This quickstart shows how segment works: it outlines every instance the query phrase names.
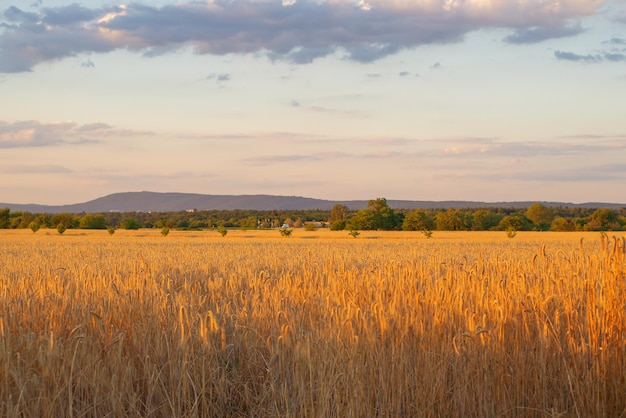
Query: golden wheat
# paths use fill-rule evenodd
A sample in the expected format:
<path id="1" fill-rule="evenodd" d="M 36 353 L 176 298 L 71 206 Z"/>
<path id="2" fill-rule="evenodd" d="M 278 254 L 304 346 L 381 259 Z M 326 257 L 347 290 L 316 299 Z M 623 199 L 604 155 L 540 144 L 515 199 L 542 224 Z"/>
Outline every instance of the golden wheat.
<path id="1" fill-rule="evenodd" d="M 213 232 L 173 232 L 165 238 L 157 231 L 121 231 L 110 237 L 106 231 L 89 232 L 70 230 L 61 235 L 44 230 L 35 235 L 21 231 L 0 232 L 0 415 L 9 416 L 55 417 L 60 416 L 269 416 L 292 417 L 451 416 L 626 416 L 626 276 L 624 235 L 611 236 L 588 233 L 520 233 L 512 240 L 503 233 L 437 233 L 429 240 L 420 233 L 364 232 L 355 240 L 345 232 L 297 232 L 285 239 L 275 231 L 233 231 L 223 238 Z"/>

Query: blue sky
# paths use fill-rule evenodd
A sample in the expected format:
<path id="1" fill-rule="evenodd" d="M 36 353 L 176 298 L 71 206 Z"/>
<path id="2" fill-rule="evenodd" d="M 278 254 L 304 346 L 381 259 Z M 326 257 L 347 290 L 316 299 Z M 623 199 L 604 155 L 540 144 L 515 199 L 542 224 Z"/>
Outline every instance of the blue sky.
<path id="1" fill-rule="evenodd" d="M 261 194 L 294 195 L 338 200 L 376 198 L 423 200 L 626 202 L 626 1 L 522 0 L 277 0 L 152 1 L 121 4 L 107 1 L 0 1 L 0 202 L 58 204 L 81 202 L 115 192 L 148 190 L 222 194 Z"/>

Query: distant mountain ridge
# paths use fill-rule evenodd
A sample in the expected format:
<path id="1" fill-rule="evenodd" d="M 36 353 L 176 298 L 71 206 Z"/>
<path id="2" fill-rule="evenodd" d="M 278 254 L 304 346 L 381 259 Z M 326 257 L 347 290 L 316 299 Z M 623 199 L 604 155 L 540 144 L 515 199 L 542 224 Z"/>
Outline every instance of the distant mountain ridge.
<path id="1" fill-rule="evenodd" d="M 0 203 L 0 208 L 8 207 L 12 211 L 28 211 L 34 213 L 92 213 L 116 211 L 123 212 L 171 212 L 189 210 L 307 210 L 312 209 L 329 210 L 336 204 L 342 204 L 353 210 L 363 209 L 367 206 L 368 200 L 334 201 L 296 196 L 256 195 L 216 195 L 185 193 L 166 193 L 142 191 L 117 193 L 98 198 L 87 202 L 67 205 L 49 205 Z M 552 206 L 619 209 L 625 207 L 626 204 L 591 202 L 587 203 L 545 202 L 530 201 L 510 202 L 443 201 L 388 200 L 389 206 L 395 209 L 474 208 L 484 207 L 517 208 L 524 208 L 536 203 Z"/>

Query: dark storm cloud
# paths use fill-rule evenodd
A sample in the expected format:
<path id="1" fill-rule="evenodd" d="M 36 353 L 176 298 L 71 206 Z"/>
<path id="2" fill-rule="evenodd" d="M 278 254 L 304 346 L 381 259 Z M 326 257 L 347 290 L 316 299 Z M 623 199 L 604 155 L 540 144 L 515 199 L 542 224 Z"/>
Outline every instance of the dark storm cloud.
<path id="1" fill-rule="evenodd" d="M 506 28 L 516 31 L 506 41 L 512 43 L 525 43 L 578 34 L 583 30 L 571 21 L 595 12 L 602 2 L 597 0 L 549 0 L 541 2 L 462 1 L 444 2 L 425 0 L 404 1 L 398 0 L 374 0 L 357 2 L 350 0 L 319 1 L 305 0 L 286 2 L 278 0 L 210 0 L 206 2 L 193 1 L 156 7 L 133 3 L 127 6 L 96 8 L 92 9 L 75 4 L 54 8 L 44 7 L 35 12 L 25 11 L 14 5 L 3 11 L 0 20 L 0 73 L 30 71 L 37 64 L 82 54 L 126 49 L 152 56 L 189 46 L 198 54 L 264 54 L 271 59 L 282 59 L 302 64 L 333 54 L 359 62 L 371 62 L 403 50 L 427 44 L 439 44 L 461 41 L 466 33 L 485 28 Z"/>

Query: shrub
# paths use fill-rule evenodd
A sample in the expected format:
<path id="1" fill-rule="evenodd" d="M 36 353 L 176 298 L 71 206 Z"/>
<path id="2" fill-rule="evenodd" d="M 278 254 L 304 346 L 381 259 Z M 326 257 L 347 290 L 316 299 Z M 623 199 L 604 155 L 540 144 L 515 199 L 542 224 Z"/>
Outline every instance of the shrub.
<path id="1" fill-rule="evenodd" d="M 340 220 L 336 220 L 332 222 L 330 226 L 330 230 L 335 231 L 345 230 L 346 226 L 346 221 L 342 219 Z"/>
<path id="2" fill-rule="evenodd" d="M 39 223 L 33 221 L 33 222 L 30 223 L 28 227 L 32 230 L 33 233 L 36 233 L 40 228 L 41 227 Z"/>

